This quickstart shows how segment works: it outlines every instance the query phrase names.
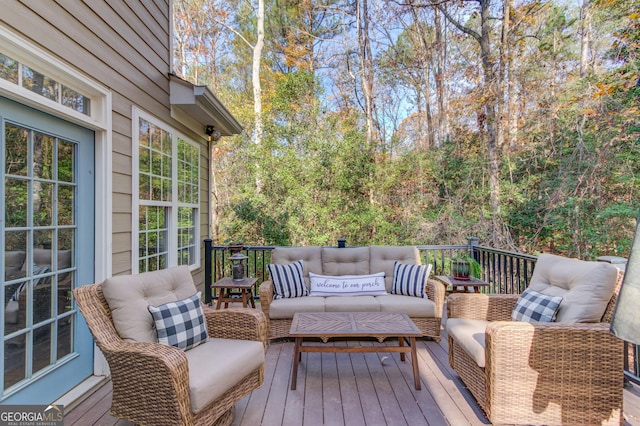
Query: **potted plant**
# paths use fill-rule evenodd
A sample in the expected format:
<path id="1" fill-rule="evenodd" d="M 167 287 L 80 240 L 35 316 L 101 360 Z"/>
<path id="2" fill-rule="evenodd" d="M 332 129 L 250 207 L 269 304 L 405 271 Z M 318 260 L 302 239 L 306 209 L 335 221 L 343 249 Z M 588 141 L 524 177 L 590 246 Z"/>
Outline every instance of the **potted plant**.
<path id="1" fill-rule="evenodd" d="M 472 277 L 479 278 L 482 273 L 482 268 L 480 264 L 472 257 L 468 255 L 463 255 L 452 258 L 450 262 L 451 268 L 451 272 L 454 278 L 454 279 L 466 281 Z"/>

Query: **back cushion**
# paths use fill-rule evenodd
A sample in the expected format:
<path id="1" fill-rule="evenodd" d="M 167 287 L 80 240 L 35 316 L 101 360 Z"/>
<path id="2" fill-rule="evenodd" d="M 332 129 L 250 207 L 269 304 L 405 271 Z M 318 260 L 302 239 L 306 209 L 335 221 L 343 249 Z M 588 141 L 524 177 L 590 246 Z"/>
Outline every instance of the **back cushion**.
<path id="1" fill-rule="evenodd" d="M 369 247 L 356 247 L 346 248 L 324 247 L 322 250 L 322 266 L 323 272 L 320 274 L 329 275 L 362 275 L 370 273 L 370 264 Z"/>
<path id="2" fill-rule="evenodd" d="M 322 253 L 322 247 L 318 246 L 310 246 L 306 247 L 278 247 L 271 251 L 271 264 L 289 264 L 299 260 L 303 260 L 303 275 L 306 285 L 308 289 L 310 285 L 309 276 L 309 271 L 318 274 L 322 274 L 322 263 L 321 259 Z"/>
<path id="3" fill-rule="evenodd" d="M 421 261 L 418 249 L 414 246 L 370 246 L 370 273 L 385 272 L 385 285 L 387 292 L 391 292 L 393 284 L 394 274 L 394 265 L 396 261 L 405 264 L 415 264 L 420 265 Z"/>
<path id="4" fill-rule="evenodd" d="M 51 269 L 52 263 L 52 256 L 56 253 L 49 249 L 34 248 L 33 253 L 34 263 L 39 266 L 45 266 Z M 71 250 L 58 250 L 57 253 L 57 270 L 60 270 L 69 268 L 72 266 L 71 257 Z"/>
<path id="5" fill-rule="evenodd" d="M 196 289 L 188 266 L 180 266 L 163 270 L 132 275 L 117 276 L 109 278 L 102 283 L 102 290 L 105 298 L 110 308 L 115 328 L 122 339 L 128 342 L 157 342 L 157 336 L 152 315 L 148 311 L 148 305 L 158 306 L 167 303 L 185 299 L 196 294 Z"/>
<path id="6" fill-rule="evenodd" d="M 563 297 L 555 321 L 560 322 L 600 322 L 609 301 L 614 291 L 618 274 L 618 269 L 610 263 L 585 261 L 548 254 L 541 254 L 538 258 L 530 283 L 529 288 L 543 294 Z"/>
<path id="7" fill-rule="evenodd" d="M 20 270 L 23 266 L 26 255 L 26 251 L 5 251 L 4 260 L 5 275 L 5 279 L 7 279 Z"/>

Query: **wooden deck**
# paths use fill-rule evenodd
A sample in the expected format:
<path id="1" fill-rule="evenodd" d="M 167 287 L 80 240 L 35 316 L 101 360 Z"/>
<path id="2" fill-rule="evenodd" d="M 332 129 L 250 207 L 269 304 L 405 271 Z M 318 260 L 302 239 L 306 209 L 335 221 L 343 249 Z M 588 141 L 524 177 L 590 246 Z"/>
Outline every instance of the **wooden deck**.
<path id="1" fill-rule="evenodd" d="M 422 391 L 415 390 L 410 356 L 406 362 L 400 362 L 398 354 L 380 353 L 303 353 L 298 376 L 297 390 L 290 391 L 290 383 L 293 349 L 293 342 L 274 341 L 269 345 L 266 356 L 264 385 L 236 404 L 234 425 L 346 425 L 350 426 L 363 425 L 481 425 L 489 423 L 457 375 L 448 365 L 447 343 L 444 337 L 440 343 L 424 339 L 418 342 L 418 353 Z M 65 416 L 65 426 L 110 425 L 127 426 L 133 424 L 109 416 L 111 397 L 111 383 L 109 382 Z M 640 391 L 638 387 L 626 387 L 624 401 L 625 425 L 640 426 Z M 337 345 L 383 345 L 374 340 L 340 341 L 326 343 Z M 388 345 L 398 345 L 391 340 Z"/>

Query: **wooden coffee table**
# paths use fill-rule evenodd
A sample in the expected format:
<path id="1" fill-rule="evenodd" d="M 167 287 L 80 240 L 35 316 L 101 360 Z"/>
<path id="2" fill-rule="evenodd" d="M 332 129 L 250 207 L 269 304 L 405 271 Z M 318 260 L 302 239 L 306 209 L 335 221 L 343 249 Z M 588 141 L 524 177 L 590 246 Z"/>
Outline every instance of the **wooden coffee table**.
<path id="1" fill-rule="evenodd" d="M 291 390 L 296 390 L 297 374 L 302 352 L 399 352 L 401 361 L 405 361 L 405 353 L 410 353 L 412 364 L 416 391 L 421 389 L 416 351 L 416 337 L 421 337 L 422 333 L 407 315 L 402 313 L 370 312 L 347 313 L 343 312 L 320 312 L 318 313 L 295 313 L 290 330 L 289 335 L 295 338 L 291 385 Z M 371 347 L 367 346 L 356 346 L 348 347 L 338 346 L 302 345 L 304 337 L 324 338 L 335 337 L 374 337 L 379 338 L 398 337 L 398 347 L 386 346 Z M 405 341 L 409 343 L 405 347 Z"/>

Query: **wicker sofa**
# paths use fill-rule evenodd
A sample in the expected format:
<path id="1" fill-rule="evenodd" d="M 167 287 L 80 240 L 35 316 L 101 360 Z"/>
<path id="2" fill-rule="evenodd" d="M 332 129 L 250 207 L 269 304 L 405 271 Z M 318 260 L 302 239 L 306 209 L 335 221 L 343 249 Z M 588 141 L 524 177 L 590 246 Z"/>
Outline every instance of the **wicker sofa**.
<path id="1" fill-rule="evenodd" d="M 288 336 L 294 312 L 367 311 L 406 312 L 425 336 L 440 341 L 441 322 L 444 304 L 445 288 L 443 284 L 437 281 L 428 279 L 426 285 L 426 298 L 421 298 L 395 294 L 376 296 L 329 296 L 325 297 L 307 296 L 284 299 L 274 299 L 274 286 L 271 280 L 264 281 L 259 287 L 260 305 L 268 321 L 268 339 L 284 338 Z M 421 264 L 419 252 L 415 246 L 378 246 L 341 248 L 313 246 L 305 247 L 278 247 L 271 252 L 271 262 L 275 264 L 287 264 L 299 260 L 303 260 L 305 284 L 309 287 L 309 273 L 335 276 L 371 274 L 384 271 L 386 291 L 390 293 L 393 282 L 394 265 L 396 261 L 406 264 Z"/>
<path id="2" fill-rule="evenodd" d="M 266 344 L 266 320 L 260 310 L 235 308 L 217 311 L 204 308 L 209 340 L 193 348 L 185 350 L 158 342 L 153 321 L 146 306 L 178 301 L 197 292 L 187 266 L 180 267 L 134 275 L 112 277 L 102 283 L 83 286 L 73 290 L 77 304 L 88 325 L 96 343 L 107 359 L 113 384 L 111 415 L 139 424 L 158 425 L 230 425 L 233 419 L 233 407 L 236 402 L 262 385 L 264 374 L 264 356 Z"/>
<path id="3" fill-rule="evenodd" d="M 555 322 L 534 322 L 512 321 L 512 313 L 520 296 L 512 295 L 454 294 L 448 298 L 446 327 L 449 343 L 449 362 L 467 386 L 493 424 L 582 424 L 587 425 L 622 424 L 623 342 L 608 331 L 623 273 L 609 263 L 589 262 L 543 254 L 538 259 L 529 288 L 551 296 L 563 296 Z"/>

